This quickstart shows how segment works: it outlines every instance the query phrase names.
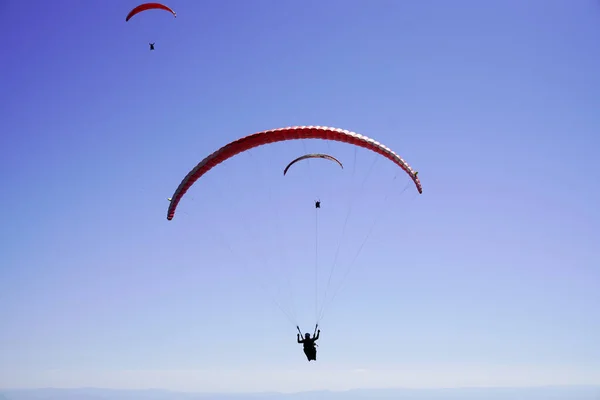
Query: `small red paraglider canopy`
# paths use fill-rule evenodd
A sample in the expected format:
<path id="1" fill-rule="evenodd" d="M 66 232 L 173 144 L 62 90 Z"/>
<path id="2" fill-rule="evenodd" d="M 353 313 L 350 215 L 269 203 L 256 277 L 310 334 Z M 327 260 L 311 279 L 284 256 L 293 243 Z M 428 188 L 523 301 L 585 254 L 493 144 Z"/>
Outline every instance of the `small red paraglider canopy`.
<path id="1" fill-rule="evenodd" d="M 126 22 L 127 21 L 137 14 L 144 11 L 152 9 L 158 9 L 167 11 L 173 14 L 174 17 L 176 17 L 176 13 L 170 8 L 162 4 L 158 3 L 145 3 L 136 7 L 132 10 L 129 13 L 126 18 Z"/>

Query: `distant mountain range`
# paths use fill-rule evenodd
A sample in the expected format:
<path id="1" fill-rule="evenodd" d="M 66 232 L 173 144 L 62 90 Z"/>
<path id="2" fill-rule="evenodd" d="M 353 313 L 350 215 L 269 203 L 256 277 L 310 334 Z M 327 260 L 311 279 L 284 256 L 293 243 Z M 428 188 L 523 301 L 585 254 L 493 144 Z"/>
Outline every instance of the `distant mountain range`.
<path id="1" fill-rule="evenodd" d="M 556 386 L 525 388 L 475 388 L 453 389 L 365 389 L 340 392 L 322 391 L 296 393 L 292 394 L 272 393 L 223 394 L 219 393 L 186 393 L 162 390 L 118 390 L 89 388 L 75 389 L 0 389 L 0 400 L 364 400 L 368 399 L 377 400 L 383 399 L 406 400 L 600 400 L 600 385 L 598 386 Z"/>

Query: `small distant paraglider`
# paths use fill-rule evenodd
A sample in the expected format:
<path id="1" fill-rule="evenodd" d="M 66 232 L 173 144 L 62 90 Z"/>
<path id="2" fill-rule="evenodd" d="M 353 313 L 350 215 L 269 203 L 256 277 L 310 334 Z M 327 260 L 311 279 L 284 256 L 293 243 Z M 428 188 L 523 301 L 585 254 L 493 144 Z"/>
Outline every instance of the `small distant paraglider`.
<path id="1" fill-rule="evenodd" d="M 134 16 L 142 12 L 153 9 L 162 10 L 169 12 L 176 18 L 176 12 L 169 7 L 165 5 L 158 3 L 145 3 L 136 7 L 129 12 L 126 18 L 126 22 L 130 20 Z M 150 49 L 151 51 L 155 50 L 155 43 L 149 43 Z"/>

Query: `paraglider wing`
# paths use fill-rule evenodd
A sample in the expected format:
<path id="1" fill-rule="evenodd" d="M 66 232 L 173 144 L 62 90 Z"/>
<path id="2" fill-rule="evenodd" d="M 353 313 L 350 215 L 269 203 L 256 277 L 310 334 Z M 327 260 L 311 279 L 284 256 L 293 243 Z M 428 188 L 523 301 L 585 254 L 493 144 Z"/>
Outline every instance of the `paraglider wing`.
<path id="1" fill-rule="evenodd" d="M 343 166 L 341 162 L 334 157 L 326 154 L 320 154 L 314 153 L 316 154 L 307 154 L 299 157 L 289 163 L 284 170 L 284 176 L 285 176 L 289 168 L 294 164 L 302 160 L 313 158 L 318 158 L 325 159 L 336 162 L 343 170 Z"/>
<path id="2" fill-rule="evenodd" d="M 350 131 L 336 128 L 316 126 L 299 126 L 282 128 L 260 132 L 236 140 L 226 145 L 205 158 L 194 167 L 181 182 L 173 195 L 168 210 L 167 220 L 172 220 L 179 202 L 190 187 L 202 176 L 217 165 L 234 156 L 247 150 L 266 144 L 290 140 L 305 139 L 318 139 L 335 141 L 347 143 L 368 149 L 389 159 L 405 171 L 413 181 L 419 193 L 422 193 L 422 187 L 416 172 L 396 153 L 373 139 Z"/>
<path id="3" fill-rule="evenodd" d="M 126 22 L 134 16 L 139 13 L 147 10 L 154 9 L 159 9 L 167 11 L 173 14 L 174 17 L 176 17 L 176 13 L 170 8 L 162 4 L 158 3 L 145 3 L 136 7 L 132 10 L 129 13 L 126 18 Z"/>

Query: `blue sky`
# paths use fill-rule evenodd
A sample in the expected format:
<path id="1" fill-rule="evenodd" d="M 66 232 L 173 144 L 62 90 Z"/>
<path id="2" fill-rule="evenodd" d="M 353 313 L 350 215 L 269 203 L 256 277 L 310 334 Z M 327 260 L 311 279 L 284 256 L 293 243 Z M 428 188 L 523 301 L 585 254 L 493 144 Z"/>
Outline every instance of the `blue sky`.
<path id="1" fill-rule="evenodd" d="M 125 16 L 138 2 L 0 1 L 0 32 L 3 38 L 0 89 L 0 170 L 2 181 L 0 240 L 0 387 L 97 387 L 224 391 L 409 386 L 433 387 L 600 383 L 600 277 L 598 249 L 600 216 L 600 136 L 600 5 L 592 0 L 424 1 L 171 1 L 178 17 L 152 10 L 125 23 Z M 183 177 L 202 158 L 233 139 L 258 131 L 292 125 L 336 126 L 371 136 L 395 150 L 420 172 L 424 190 L 420 197 L 391 162 L 345 145 L 309 142 L 266 146 L 239 156 L 211 171 L 189 191 L 173 221 L 166 221 L 167 201 Z M 339 239 L 342 243 L 333 283 L 351 271 L 334 301 L 324 311 L 318 363 L 307 363 L 295 338 L 295 321 L 308 331 L 315 320 L 315 282 L 322 297 Z M 299 164 L 283 179 L 283 166 L 305 152 L 328 152 L 344 162 L 344 170 L 325 161 Z M 315 197 L 324 203 L 319 215 L 319 276 L 315 280 Z M 375 228 L 353 264 L 354 256 L 375 221 Z M 289 321 L 274 302 L 296 317 Z"/>

